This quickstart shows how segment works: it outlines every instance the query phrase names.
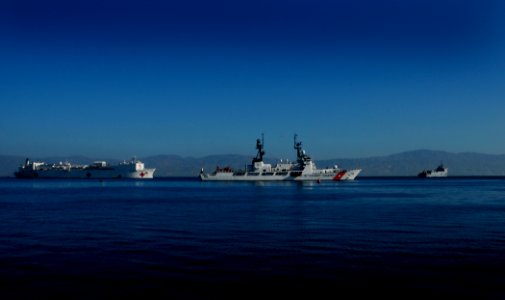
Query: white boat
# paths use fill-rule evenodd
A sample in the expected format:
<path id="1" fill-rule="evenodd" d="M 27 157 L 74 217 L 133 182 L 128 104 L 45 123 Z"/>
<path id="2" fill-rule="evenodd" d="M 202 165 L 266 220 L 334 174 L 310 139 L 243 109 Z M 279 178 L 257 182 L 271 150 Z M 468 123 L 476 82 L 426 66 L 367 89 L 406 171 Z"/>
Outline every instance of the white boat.
<path id="1" fill-rule="evenodd" d="M 256 144 L 257 156 L 253 158 L 252 164 L 248 165 L 245 170 L 234 171 L 230 167 L 218 168 L 211 174 L 205 173 L 202 167 L 199 178 L 203 181 L 323 181 L 332 180 L 337 181 L 350 180 L 354 180 L 362 170 L 360 169 L 353 169 L 349 170 L 341 169 L 336 166 L 332 168 L 318 169 L 313 161 L 302 148 L 302 143 L 297 141 L 297 136 L 295 133 L 294 140 L 294 147 L 297 153 L 297 159 L 296 163 L 281 161 L 274 166 L 263 161 L 264 152 L 264 140 L 258 139 Z"/>
<path id="2" fill-rule="evenodd" d="M 443 177 L 447 177 L 448 175 L 448 168 L 444 167 L 443 164 L 441 164 L 434 170 L 424 170 L 418 174 L 418 177 L 423 178 Z"/>
<path id="3" fill-rule="evenodd" d="M 68 162 L 61 162 L 54 164 L 50 164 L 43 162 L 32 162 L 27 158 L 24 164 L 19 167 L 18 171 L 14 173 L 17 178 L 88 178 L 105 179 L 114 178 L 118 179 L 122 178 L 139 179 L 152 179 L 156 168 L 145 168 L 144 163 L 134 158 L 129 161 L 124 161 L 116 165 L 111 165 L 104 161 L 96 161 L 89 165 L 73 165 Z"/>

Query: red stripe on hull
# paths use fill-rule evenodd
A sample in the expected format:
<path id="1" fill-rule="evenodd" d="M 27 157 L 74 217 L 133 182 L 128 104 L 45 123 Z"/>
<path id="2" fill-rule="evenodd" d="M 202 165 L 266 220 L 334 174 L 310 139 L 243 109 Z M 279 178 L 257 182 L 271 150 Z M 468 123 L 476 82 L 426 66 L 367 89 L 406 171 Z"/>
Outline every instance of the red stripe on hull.
<path id="1" fill-rule="evenodd" d="M 338 172 L 334 178 L 333 179 L 334 181 L 338 181 L 342 179 L 341 178 L 345 175 L 346 171 L 345 170 L 341 170 L 343 171 Z"/>

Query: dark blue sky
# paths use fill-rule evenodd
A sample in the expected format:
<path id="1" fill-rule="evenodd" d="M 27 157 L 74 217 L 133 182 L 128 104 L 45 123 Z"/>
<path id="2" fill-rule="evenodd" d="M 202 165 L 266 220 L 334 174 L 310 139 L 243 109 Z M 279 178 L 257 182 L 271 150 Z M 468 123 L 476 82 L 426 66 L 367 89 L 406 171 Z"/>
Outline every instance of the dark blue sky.
<path id="1" fill-rule="evenodd" d="M 171 153 L 189 156 L 230 153 L 254 154 L 255 138 L 265 133 L 268 156 L 293 157 L 292 136 L 296 131 L 314 158 L 355 157 L 381 155 L 421 148 L 505 154 L 505 6 L 498 1 L 447 1 L 441 0 L 409 1 L 117 1 L 4 1 L 0 2 L 0 153 L 36 156 L 81 154 L 99 157 L 123 157 Z"/>

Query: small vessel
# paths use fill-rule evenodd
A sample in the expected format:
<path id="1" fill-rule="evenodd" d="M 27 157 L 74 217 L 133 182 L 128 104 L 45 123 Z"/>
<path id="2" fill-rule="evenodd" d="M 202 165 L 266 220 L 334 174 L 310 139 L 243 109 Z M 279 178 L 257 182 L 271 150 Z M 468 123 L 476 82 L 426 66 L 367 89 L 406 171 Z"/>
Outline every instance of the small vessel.
<path id="1" fill-rule="evenodd" d="M 211 174 L 205 173 L 202 167 L 199 178 L 203 181 L 317 181 L 332 180 L 337 181 L 350 180 L 354 180 L 362 170 L 356 169 L 346 170 L 338 168 L 336 165 L 332 168 L 318 169 L 313 161 L 302 148 L 302 142 L 297 142 L 297 136 L 295 133 L 294 140 L 294 148 L 297 154 L 297 158 L 296 163 L 281 161 L 274 166 L 263 161 L 263 156 L 265 155 L 264 146 L 264 138 L 258 139 L 256 143 L 257 155 L 252 160 L 252 164 L 248 165 L 245 170 L 234 171 L 231 167 L 218 168 Z"/>
<path id="2" fill-rule="evenodd" d="M 111 165 L 104 161 L 96 161 L 89 165 L 73 165 L 68 162 L 61 162 L 54 164 L 50 164 L 43 162 L 32 162 L 27 158 L 24 164 L 19 167 L 18 171 L 13 174 L 18 178 L 85 178 L 108 179 L 114 178 L 119 179 L 123 178 L 138 179 L 152 179 L 156 168 L 145 168 L 144 164 L 139 159 L 134 158 L 129 161 L 124 161 L 116 165 Z"/>
<path id="3" fill-rule="evenodd" d="M 418 177 L 423 178 L 442 177 L 447 177 L 448 175 L 448 168 L 444 167 L 442 163 L 434 170 L 424 170 L 417 175 Z"/>

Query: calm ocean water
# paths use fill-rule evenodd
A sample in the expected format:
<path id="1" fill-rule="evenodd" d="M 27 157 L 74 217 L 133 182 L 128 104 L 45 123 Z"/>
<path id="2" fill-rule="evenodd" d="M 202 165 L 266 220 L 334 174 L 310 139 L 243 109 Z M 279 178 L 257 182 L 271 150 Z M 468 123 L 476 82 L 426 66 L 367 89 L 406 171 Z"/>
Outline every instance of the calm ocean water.
<path id="1" fill-rule="evenodd" d="M 432 180 L 383 178 L 379 179 L 360 179 L 355 182 L 310 184 L 288 183 L 211 183 L 180 179 L 141 181 L 34 180 L 0 179 L 0 298 L 50 298 L 59 297 L 80 299 L 158 295 L 174 298 L 230 298 L 282 296 L 310 296 L 331 297 L 348 295 L 443 296 L 505 298 L 505 178 L 451 178 Z"/>

